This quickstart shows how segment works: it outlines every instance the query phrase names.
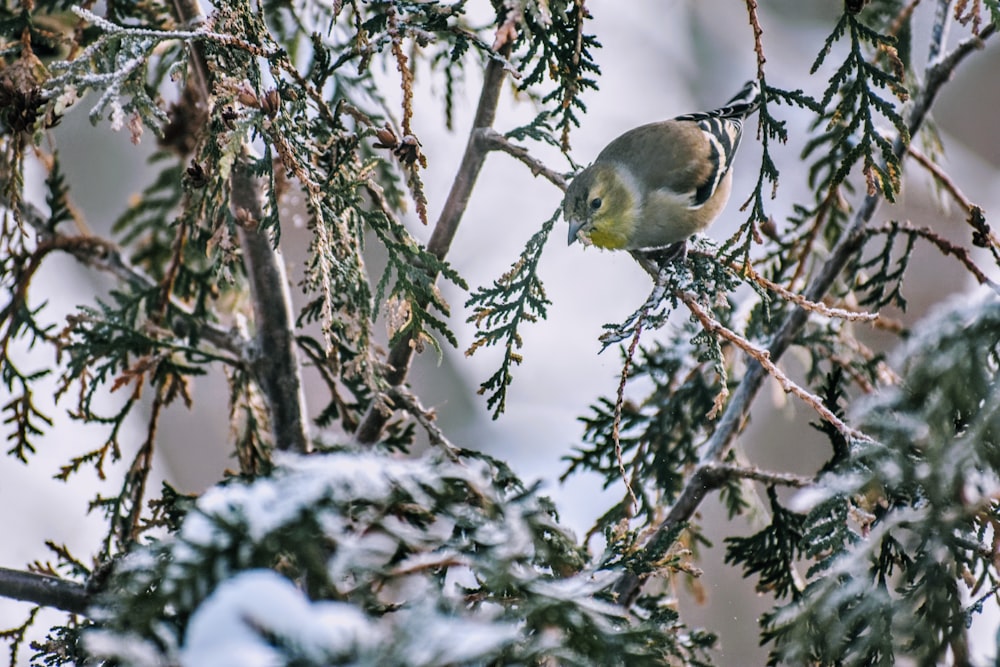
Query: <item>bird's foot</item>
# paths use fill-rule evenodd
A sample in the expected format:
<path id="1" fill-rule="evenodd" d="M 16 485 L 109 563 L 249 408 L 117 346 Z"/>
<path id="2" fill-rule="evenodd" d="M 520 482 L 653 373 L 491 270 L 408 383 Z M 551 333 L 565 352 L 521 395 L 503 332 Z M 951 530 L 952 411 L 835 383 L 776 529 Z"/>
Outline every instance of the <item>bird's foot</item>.
<path id="1" fill-rule="evenodd" d="M 666 246 L 651 248 L 644 248 L 631 251 L 632 255 L 639 263 L 655 280 L 665 267 L 669 264 L 683 265 L 687 259 L 687 246 L 686 239 Z"/>

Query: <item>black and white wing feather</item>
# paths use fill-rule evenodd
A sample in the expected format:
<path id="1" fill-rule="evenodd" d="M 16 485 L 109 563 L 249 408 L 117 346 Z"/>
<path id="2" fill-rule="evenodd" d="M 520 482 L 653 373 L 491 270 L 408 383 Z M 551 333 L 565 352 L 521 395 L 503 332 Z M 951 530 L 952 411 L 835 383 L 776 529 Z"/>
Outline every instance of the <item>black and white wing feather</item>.
<path id="1" fill-rule="evenodd" d="M 709 160 L 711 169 L 694 192 L 690 206 L 694 208 L 702 206 L 711 198 L 730 169 L 741 140 L 743 120 L 760 106 L 759 87 L 755 81 L 749 81 L 743 89 L 724 106 L 714 110 L 678 116 L 673 120 L 694 122 L 704 135 L 709 145 Z"/>

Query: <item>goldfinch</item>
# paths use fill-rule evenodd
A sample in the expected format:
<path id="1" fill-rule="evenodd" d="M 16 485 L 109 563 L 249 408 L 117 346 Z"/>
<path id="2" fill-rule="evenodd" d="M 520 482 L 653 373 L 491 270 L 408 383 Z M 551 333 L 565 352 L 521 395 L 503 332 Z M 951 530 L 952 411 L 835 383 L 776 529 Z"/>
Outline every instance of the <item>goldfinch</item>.
<path id="1" fill-rule="evenodd" d="M 569 224 L 569 245 L 576 241 L 603 248 L 636 251 L 657 251 L 683 243 L 689 237 L 706 229 L 722 211 L 730 196 L 732 176 L 731 164 L 740 142 L 743 122 L 759 105 L 759 86 L 751 80 L 727 105 L 712 111 L 690 114 L 637 127 L 616 138 L 602 150 L 593 163 L 574 178 L 567 190 L 563 204 L 563 213 Z"/>

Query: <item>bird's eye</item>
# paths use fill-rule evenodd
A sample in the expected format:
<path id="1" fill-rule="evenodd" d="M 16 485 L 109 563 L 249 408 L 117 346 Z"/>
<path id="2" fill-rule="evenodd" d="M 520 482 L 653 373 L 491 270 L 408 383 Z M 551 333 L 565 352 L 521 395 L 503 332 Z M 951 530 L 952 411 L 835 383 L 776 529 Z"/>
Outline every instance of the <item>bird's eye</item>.
<path id="1" fill-rule="evenodd" d="M 601 208 L 603 202 L 601 198 L 597 197 L 590 201 L 590 205 L 591 209 L 595 211 Z"/>

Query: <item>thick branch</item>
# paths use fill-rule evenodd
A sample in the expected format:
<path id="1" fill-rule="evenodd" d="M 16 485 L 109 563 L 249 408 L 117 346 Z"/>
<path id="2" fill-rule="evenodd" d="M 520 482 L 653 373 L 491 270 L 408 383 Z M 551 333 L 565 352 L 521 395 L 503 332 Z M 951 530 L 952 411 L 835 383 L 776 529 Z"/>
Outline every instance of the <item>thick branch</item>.
<path id="1" fill-rule="evenodd" d="M 77 583 L 46 575 L 4 568 L 0 568 L 0 597 L 32 603 L 41 606 L 54 608 L 74 614 L 85 614 L 90 602 L 90 596 L 85 586 Z"/>
<path id="2" fill-rule="evenodd" d="M 491 59 L 486 67 L 483 84 L 477 110 L 462 161 L 443 209 L 426 248 L 440 259 L 444 259 L 450 248 L 468 204 L 474 186 L 490 148 L 480 137 L 481 131 L 492 127 L 505 73 L 504 61 L 509 51 L 509 45 L 502 48 L 503 60 Z M 389 367 L 386 380 L 391 387 L 399 386 L 405 381 L 415 350 L 413 343 L 408 337 L 401 340 L 390 350 L 387 361 Z M 363 418 L 355 434 L 356 440 L 361 443 L 368 444 L 377 442 L 381 436 L 382 430 L 391 415 L 373 404 Z"/>
<path id="3" fill-rule="evenodd" d="M 275 446 L 280 450 L 303 453 L 309 451 L 307 411 L 302 382 L 302 373 L 294 342 L 294 320 L 284 263 L 268 232 L 259 225 L 263 217 L 260 195 L 263 186 L 250 170 L 249 159 L 245 157 L 234 167 L 231 179 L 232 206 L 240 223 L 239 237 L 251 290 L 256 330 L 256 346 L 252 360 L 254 375 L 268 404 Z"/>
<path id="4" fill-rule="evenodd" d="M 264 217 L 261 202 L 264 184 L 251 173 L 248 157 L 244 156 L 234 168 L 231 177 L 231 205 L 241 225 L 239 239 L 250 284 L 255 317 L 256 341 L 252 362 L 255 378 L 269 406 L 272 433 L 277 449 L 304 453 L 309 450 L 307 411 L 302 382 L 301 368 L 294 344 L 294 319 L 284 263 L 269 234 L 259 226 Z M 197 104 L 207 105 L 211 94 L 211 72 L 200 44 L 191 42 L 191 78 L 187 83 L 197 91 Z M 197 0 L 171 0 L 177 20 L 187 25 L 204 22 L 204 18 Z"/>
<path id="5" fill-rule="evenodd" d="M 680 524 L 690 519 L 708 493 L 718 487 L 716 467 L 732 441 L 741 430 L 749 413 L 751 405 L 767 374 L 763 366 L 755 360 L 750 360 L 744 376 L 705 447 L 698 467 L 689 479 L 679 497 L 648 540 L 654 542 Z M 866 197 L 848 228 L 804 293 L 805 298 L 814 302 L 820 302 L 849 261 L 860 249 L 866 237 L 866 228 L 883 198 L 877 193 Z M 996 31 L 996 24 L 991 24 L 981 31 L 979 37 L 972 37 L 961 43 L 947 56 L 929 65 L 925 75 L 926 85 L 914 99 L 908 118 L 908 132 L 911 137 L 919 131 L 942 85 L 950 79 L 955 68 Z M 796 305 L 774 336 L 768 350 L 769 359 L 775 363 L 791 345 L 807 321 L 808 311 Z M 646 576 L 626 574 L 615 587 L 619 604 L 627 606 L 633 602 Z M 907 148 L 903 137 L 897 137 L 892 149 L 897 158 L 901 158 Z"/>

